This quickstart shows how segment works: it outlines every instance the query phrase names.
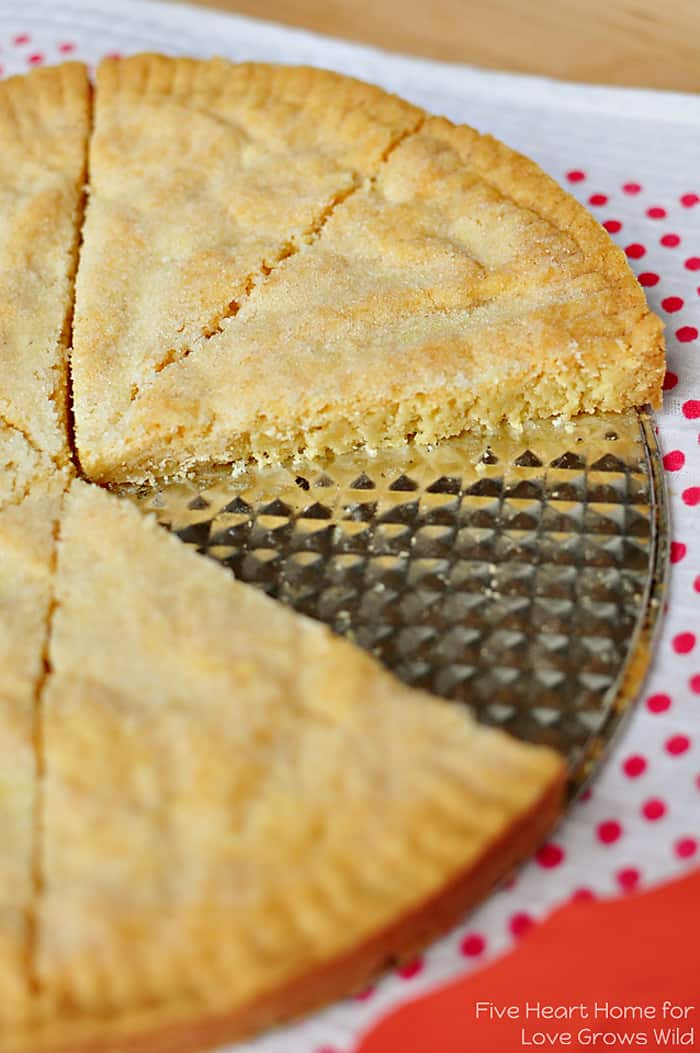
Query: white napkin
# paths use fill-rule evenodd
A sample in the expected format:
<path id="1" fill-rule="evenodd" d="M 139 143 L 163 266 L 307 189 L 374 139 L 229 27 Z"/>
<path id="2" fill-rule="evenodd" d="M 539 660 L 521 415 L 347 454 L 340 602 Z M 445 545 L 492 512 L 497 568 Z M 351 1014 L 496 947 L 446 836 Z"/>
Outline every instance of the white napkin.
<path id="1" fill-rule="evenodd" d="M 700 98 L 677 94 L 572 85 L 402 57 L 256 21 L 187 7 L 132 0 L 0 1 L 0 64 L 5 75 L 72 56 L 95 64 L 104 53 L 148 51 L 323 65 L 381 84 L 432 110 L 491 132 L 532 157 L 590 207 L 628 253 L 653 305 L 667 322 L 670 374 L 665 407 L 658 420 L 668 471 L 675 544 L 669 609 L 651 674 L 635 714 L 588 800 L 575 806 L 557 832 L 552 846 L 520 873 L 514 886 L 497 894 L 411 968 L 387 978 L 365 997 L 346 1001 L 296 1025 L 235 1048 L 259 1053 L 350 1053 L 358 1036 L 381 1012 L 441 981 L 452 978 L 507 948 L 527 925 L 582 888 L 604 896 L 658 882 L 700 861 L 700 337 Z"/>

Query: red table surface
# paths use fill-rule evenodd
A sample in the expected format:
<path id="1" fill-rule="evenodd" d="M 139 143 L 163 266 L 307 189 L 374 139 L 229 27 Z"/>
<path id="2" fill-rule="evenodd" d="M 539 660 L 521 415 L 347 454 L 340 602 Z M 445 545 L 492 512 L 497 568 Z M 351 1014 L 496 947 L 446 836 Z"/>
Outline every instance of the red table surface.
<path id="1" fill-rule="evenodd" d="M 505 1053 L 541 1050 L 677 1049 L 700 1050 L 700 867 L 684 877 L 646 892 L 612 900 L 571 902 L 534 927 L 513 951 L 481 970 L 403 1006 L 379 1022 L 357 1047 L 357 1053 Z M 573 1007 L 557 1010 L 571 1014 L 570 1019 L 548 1019 L 546 1007 Z M 640 1020 L 637 1008 L 644 1011 L 646 1017 Z"/>

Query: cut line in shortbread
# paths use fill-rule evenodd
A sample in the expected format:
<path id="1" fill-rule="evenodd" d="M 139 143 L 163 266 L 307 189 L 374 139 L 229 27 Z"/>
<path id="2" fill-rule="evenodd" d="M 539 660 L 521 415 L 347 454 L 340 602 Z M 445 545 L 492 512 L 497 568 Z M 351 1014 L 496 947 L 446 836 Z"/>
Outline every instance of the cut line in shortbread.
<path id="1" fill-rule="evenodd" d="M 543 838 L 560 810 L 566 769 L 559 755 L 478 725 L 464 708 L 408 688 L 364 653 L 324 628 L 233 579 L 228 570 L 193 552 L 126 501 L 77 481 L 67 495 L 60 530 L 46 682 L 41 696 L 43 753 L 40 895 L 36 904 L 36 1016 L 23 1029 L 4 1018 L 3 1051 L 192 1050 L 227 1041 L 350 991 L 397 956 L 410 954 L 453 922 Z"/>
<path id="2" fill-rule="evenodd" d="M 85 176 L 89 126 L 90 88 L 85 67 L 75 62 L 56 67 L 36 69 L 26 76 L 16 76 L 0 82 L 0 282 L 0 352 L 2 356 L 2 383 L 0 387 L 0 416 L 5 425 L 17 429 L 37 451 L 49 456 L 59 467 L 70 462 L 67 359 Z"/>
<path id="3" fill-rule="evenodd" d="M 317 70 L 139 56 L 124 62 L 107 61 L 98 72 L 95 133 L 91 153 L 92 190 L 78 279 L 73 367 L 77 446 L 86 475 L 109 484 L 184 473 L 201 463 L 260 462 L 339 454 L 354 447 L 430 443 L 470 428 L 487 429 L 536 417 L 623 410 L 660 399 L 664 362 L 662 331 L 623 255 L 592 216 L 535 165 L 488 136 L 423 113 L 376 88 Z"/>

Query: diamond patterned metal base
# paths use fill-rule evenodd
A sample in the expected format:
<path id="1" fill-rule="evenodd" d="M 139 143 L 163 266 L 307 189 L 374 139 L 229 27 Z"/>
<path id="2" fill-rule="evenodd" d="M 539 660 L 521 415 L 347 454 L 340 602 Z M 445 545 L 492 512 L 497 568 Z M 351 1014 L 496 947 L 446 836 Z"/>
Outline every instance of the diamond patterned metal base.
<path id="1" fill-rule="evenodd" d="M 413 446 L 371 457 L 364 450 L 326 464 L 248 470 L 237 476 L 227 470 L 155 490 L 143 488 L 129 495 L 192 546 L 228 566 L 239 577 L 358 642 L 405 681 L 470 706 L 482 722 L 502 726 L 519 737 L 552 745 L 570 758 L 575 789 L 593 768 L 637 689 L 646 668 L 665 575 L 667 539 L 663 478 L 652 418 L 644 411 L 622 415 L 580 417 L 571 424 L 535 422 L 518 435 L 509 430 L 485 439 L 469 435 L 426 451 Z"/>

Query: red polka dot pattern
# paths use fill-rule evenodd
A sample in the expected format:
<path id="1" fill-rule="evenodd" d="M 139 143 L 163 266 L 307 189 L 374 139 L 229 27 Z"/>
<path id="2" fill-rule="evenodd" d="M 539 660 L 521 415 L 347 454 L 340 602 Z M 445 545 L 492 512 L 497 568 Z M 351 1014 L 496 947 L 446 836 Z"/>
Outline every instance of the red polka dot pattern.
<path id="1" fill-rule="evenodd" d="M 423 962 L 422 958 L 418 957 L 400 966 L 397 970 L 399 976 L 406 980 L 411 979 L 420 973 L 423 968 Z"/>
<path id="2" fill-rule="evenodd" d="M 640 284 L 644 287 L 655 287 L 659 282 L 659 275 L 653 272 L 642 272 L 638 277 Z"/>
<path id="3" fill-rule="evenodd" d="M 605 845 L 613 844 L 621 838 L 623 830 L 620 823 L 615 820 L 607 820 L 600 823 L 597 829 L 597 837 L 600 842 Z"/>
<path id="4" fill-rule="evenodd" d="M 655 822 L 661 819 L 665 816 L 667 809 L 666 805 L 661 799 L 655 798 L 651 798 L 645 802 L 642 806 L 641 812 L 644 818 L 649 821 Z"/>
<path id="5" fill-rule="evenodd" d="M 697 340 L 699 334 L 698 327 L 687 325 L 676 330 L 676 338 L 681 342 L 685 343 Z"/>
<path id="6" fill-rule="evenodd" d="M 681 196 L 680 201 L 682 205 L 686 208 L 690 208 L 699 203 L 700 201 L 700 197 L 695 193 L 688 193 Z"/>
<path id="7" fill-rule="evenodd" d="M 666 694 L 656 694 L 651 696 L 647 700 L 647 707 L 650 712 L 657 714 L 666 712 L 671 707 L 671 698 Z"/>
<path id="8" fill-rule="evenodd" d="M 482 955 L 486 947 L 486 942 L 483 936 L 478 933 L 470 933 L 461 940 L 460 949 L 463 956 L 470 958 L 474 958 Z"/>
<path id="9" fill-rule="evenodd" d="M 638 754 L 634 754 L 626 759 L 622 765 L 624 773 L 630 778 L 637 778 L 643 774 L 647 768 L 647 760 L 642 756 Z"/>
<path id="10" fill-rule="evenodd" d="M 679 756 L 686 752 L 690 747 L 691 743 L 689 737 L 683 734 L 679 734 L 673 736 L 668 739 L 665 745 L 666 752 L 673 756 Z"/>
<path id="11" fill-rule="evenodd" d="M 608 219 L 603 222 L 602 225 L 606 231 L 611 234 L 618 233 L 622 228 L 622 224 L 620 221 L 613 219 Z"/>
<path id="12" fill-rule="evenodd" d="M 670 296 L 663 299 L 661 303 L 663 310 L 669 313 L 674 313 L 680 311 L 684 305 L 684 301 L 681 297 L 675 296 Z"/>
<path id="13" fill-rule="evenodd" d="M 642 191 L 642 186 L 636 182 L 628 182 L 623 184 L 622 189 L 625 194 L 634 195 L 638 194 Z"/>
<path id="14" fill-rule="evenodd" d="M 672 541 L 670 547 L 670 560 L 671 564 L 680 562 L 685 558 L 687 551 L 687 546 L 682 542 Z"/>
<path id="15" fill-rule="evenodd" d="M 564 860 L 564 852 L 560 845 L 553 843 L 546 843 L 540 848 L 536 854 L 536 859 L 540 866 L 546 869 L 550 869 L 559 865 Z"/>
<path id="16" fill-rule="evenodd" d="M 628 892 L 636 889 L 639 884 L 641 875 L 638 869 L 634 867 L 626 867 L 618 871 L 616 875 L 617 882 L 621 889 Z"/>
<path id="17" fill-rule="evenodd" d="M 674 472 L 679 470 L 685 465 L 685 456 L 681 450 L 672 450 L 663 457 L 663 463 L 666 470 L 670 472 Z"/>
<path id="18" fill-rule="evenodd" d="M 681 240 L 680 236 L 674 233 L 670 233 L 663 235 L 660 239 L 660 244 L 665 247 L 670 248 L 674 248 L 681 244 Z"/>
<path id="19" fill-rule="evenodd" d="M 631 243 L 625 247 L 625 252 L 628 258 L 636 260 L 641 258 L 646 254 L 646 250 L 645 246 L 639 243 Z"/>
<path id="20" fill-rule="evenodd" d="M 512 916 L 509 923 L 509 927 L 511 934 L 517 938 L 522 937 L 534 924 L 533 920 L 527 912 L 519 912 Z"/>
<path id="21" fill-rule="evenodd" d="M 685 837 L 679 839 L 675 842 L 674 849 L 677 856 L 682 859 L 689 859 L 695 856 L 698 850 L 698 842 L 696 838 L 692 837 Z"/>
<path id="22" fill-rule="evenodd" d="M 586 887 L 581 887 L 576 889 L 575 889 L 571 896 L 572 901 L 590 902 L 596 898 L 595 893 L 590 889 Z"/>
<path id="23" fill-rule="evenodd" d="M 666 391 L 673 390 L 677 385 L 679 379 L 677 374 L 667 369 L 663 383 L 663 390 Z"/>
<path id="24" fill-rule="evenodd" d="M 691 632 L 683 632 L 678 634 L 673 638 L 672 643 L 673 650 L 678 654 L 687 654 L 694 649 L 696 642 L 695 634 Z"/>

